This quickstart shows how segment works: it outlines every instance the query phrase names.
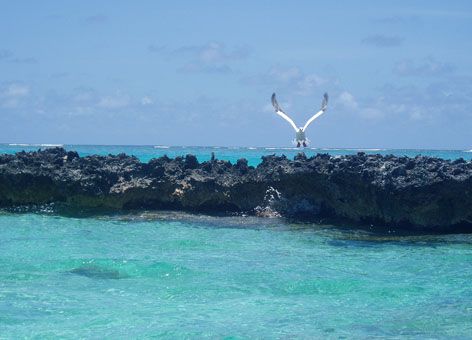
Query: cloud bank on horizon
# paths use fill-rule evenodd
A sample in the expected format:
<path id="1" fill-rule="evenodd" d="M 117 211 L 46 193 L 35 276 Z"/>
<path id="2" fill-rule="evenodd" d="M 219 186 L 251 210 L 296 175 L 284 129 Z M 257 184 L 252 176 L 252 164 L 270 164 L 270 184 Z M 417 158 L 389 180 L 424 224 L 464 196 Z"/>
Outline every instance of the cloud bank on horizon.
<path id="1" fill-rule="evenodd" d="M 0 15 L 0 143 L 130 144 L 181 145 L 289 145 L 292 131 L 273 113 L 269 96 L 275 91 L 284 108 L 298 121 L 304 121 L 317 109 L 323 93 L 328 91 L 331 99 L 327 114 L 309 128 L 313 146 L 330 147 L 443 148 L 468 149 L 472 148 L 472 42 L 469 37 L 472 30 L 472 4 L 467 1 L 428 1 L 381 3 L 371 1 L 337 4 L 323 2 L 301 1 L 278 3 L 241 1 L 235 3 L 205 0 L 198 3 L 187 1 L 175 3 L 104 1 L 98 3 L 62 2 L 6 2 Z"/>

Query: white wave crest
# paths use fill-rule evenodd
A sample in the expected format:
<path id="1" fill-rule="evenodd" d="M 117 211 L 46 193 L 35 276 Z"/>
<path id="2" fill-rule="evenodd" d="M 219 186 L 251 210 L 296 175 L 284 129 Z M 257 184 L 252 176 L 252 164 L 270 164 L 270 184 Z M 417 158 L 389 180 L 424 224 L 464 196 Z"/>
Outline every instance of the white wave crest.
<path id="1" fill-rule="evenodd" d="M 170 147 L 168 146 L 158 145 L 160 146 L 154 146 L 155 149 L 167 149 Z"/>
<path id="2" fill-rule="evenodd" d="M 15 146 L 30 147 L 62 147 L 65 145 L 61 144 L 36 144 L 18 143 L 12 143 L 7 145 L 11 146 Z"/>

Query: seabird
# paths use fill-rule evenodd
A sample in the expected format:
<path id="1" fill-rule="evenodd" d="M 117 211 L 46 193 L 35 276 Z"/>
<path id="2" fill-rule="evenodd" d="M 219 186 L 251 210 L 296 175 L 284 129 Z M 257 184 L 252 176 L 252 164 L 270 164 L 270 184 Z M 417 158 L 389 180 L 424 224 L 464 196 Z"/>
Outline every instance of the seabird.
<path id="1" fill-rule="evenodd" d="M 272 104 L 274 108 L 276 113 L 284 119 L 289 122 L 294 129 L 296 133 L 295 142 L 297 143 L 297 147 L 300 147 L 302 145 L 306 148 L 308 141 L 305 135 L 305 132 L 307 128 L 311 123 L 325 112 L 327 108 L 328 100 L 328 94 L 326 93 L 324 94 L 323 99 L 320 110 L 309 119 L 303 127 L 297 127 L 293 120 L 282 110 L 278 103 L 276 99 L 276 95 L 277 94 L 273 93 L 271 98 Z"/>

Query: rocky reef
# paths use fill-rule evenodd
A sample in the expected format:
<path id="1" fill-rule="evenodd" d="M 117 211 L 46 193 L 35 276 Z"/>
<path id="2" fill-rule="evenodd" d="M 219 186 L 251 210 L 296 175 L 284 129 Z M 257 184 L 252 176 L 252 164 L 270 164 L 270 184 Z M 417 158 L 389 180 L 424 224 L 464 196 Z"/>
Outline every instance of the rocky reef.
<path id="1" fill-rule="evenodd" d="M 201 163 L 192 155 L 171 159 L 165 156 L 143 163 L 135 157 L 122 154 L 117 155 L 80 157 L 76 152 L 55 148 L 34 152 L 21 152 L 14 155 L 0 155 L 0 207 L 9 209 L 20 207 L 53 204 L 60 209 L 76 211 L 91 209 L 114 211 L 137 209 L 179 210 L 224 214 L 238 213 L 306 219 L 323 223 L 356 226 L 384 226 L 430 232 L 472 232 L 472 163 L 460 159 L 453 161 L 420 156 L 414 158 L 359 154 L 344 156 L 321 154 L 308 158 L 302 153 L 291 160 L 283 156 L 265 156 L 257 167 L 248 166 L 246 159 L 239 159 L 236 164 L 216 159 Z"/>

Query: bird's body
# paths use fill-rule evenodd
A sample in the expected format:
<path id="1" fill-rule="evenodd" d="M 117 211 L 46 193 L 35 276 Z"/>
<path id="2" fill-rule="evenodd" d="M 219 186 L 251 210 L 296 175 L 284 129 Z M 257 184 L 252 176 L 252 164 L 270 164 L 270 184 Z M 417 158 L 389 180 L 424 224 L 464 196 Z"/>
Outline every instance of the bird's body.
<path id="1" fill-rule="evenodd" d="M 325 112 L 327 108 L 328 98 L 328 94 L 325 92 L 322 103 L 321 108 L 318 112 L 309 119 L 303 127 L 297 127 L 291 118 L 282 110 L 277 101 L 275 93 L 271 97 L 273 107 L 274 107 L 276 113 L 288 122 L 289 122 L 294 129 L 296 133 L 295 142 L 299 148 L 302 144 L 305 148 L 308 143 L 305 133 L 306 129 L 314 120 L 320 116 Z"/>
<path id="2" fill-rule="evenodd" d="M 301 126 L 297 132 L 296 131 L 296 135 L 295 142 L 297 143 L 297 147 L 300 147 L 302 144 L 305 148 L 306 147 L 307 141 L 305 133 L 302 127 Z"/>

